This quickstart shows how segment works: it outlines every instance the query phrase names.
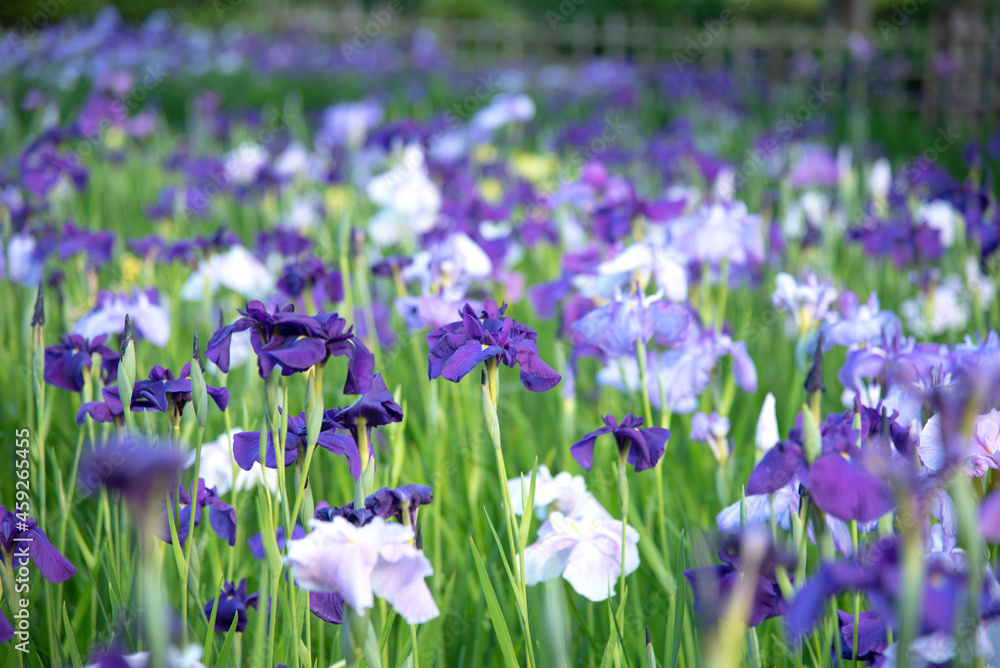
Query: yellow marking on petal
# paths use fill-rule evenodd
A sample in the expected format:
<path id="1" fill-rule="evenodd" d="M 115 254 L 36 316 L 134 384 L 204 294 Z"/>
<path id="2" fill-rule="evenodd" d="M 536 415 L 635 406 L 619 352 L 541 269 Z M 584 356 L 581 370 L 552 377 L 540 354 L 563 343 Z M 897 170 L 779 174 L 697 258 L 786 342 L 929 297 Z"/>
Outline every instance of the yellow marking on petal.
<path id="1" fill-rule="evenodd" d="M 503 197 L 503 187 L 499 180 L 492 178 L 486 178 L 479 182 L 479 190 L 484 199 L 491 203 L 499 203 Z"/>
<path id="2" fill-rule="evenodd" d="M 121 258 L 120 263 L 123 283 L 128 284 L 134 283 L 139 276 L 143 266 L 143 262 L 131 254 L 125 253 Z"/>
<path id="3" fill-rule="evenodd" d="M 491 163 L 496 161 L 498 154 L 496 147 L 490 144 L 480 144 L 475 147 L 472 152 L 472 156 L 474 161 L 480 164 L 487 163 Z"/>

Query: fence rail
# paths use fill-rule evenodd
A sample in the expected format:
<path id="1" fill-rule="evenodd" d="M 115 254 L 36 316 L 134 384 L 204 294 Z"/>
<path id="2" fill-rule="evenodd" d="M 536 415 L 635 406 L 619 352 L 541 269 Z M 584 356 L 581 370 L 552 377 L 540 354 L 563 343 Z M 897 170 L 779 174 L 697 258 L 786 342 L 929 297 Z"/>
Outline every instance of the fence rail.
<path id="1" fill-rule="evenodd" d="M 378 41 L 406 48 L 418 31 L 431 31 L 443 51 L 453 54 L 457 67 L 477 68 L 505 63 L 532 62 L 570 64 L 598 57 L 664 67 L 730 67 L 738 76 L 762 75 L 770 81 L 786 79 L 804 68 L 812 78 L 838 85 L 850 102 L 860 90 L 871 108 L 884 111 L 919 111 L 928 119 L 957 116 L 968 122 L 993 122 L 1000 114 L 1000 20 L 985 22 L 953 21 L 944 26 L 919 27 L 904 18 L 878 22 L 866 42 L 845 28 L 804 25 L 761 25 L 744 20 L 734 11 L 700 25 L 660 27 L 613 17 L 597 24 L 589 16 L 543 12 L 535 22 L 415 18 L 391 9 L 404 7 L 396 0 L 366 12 L 350 5 L 334 10 L 305 10 L 283 13 L 270 28 L 285 32 L 304 28 L 348 45 L 355 39 Z M 856 54 L 870 47 L 876 57 L 867 68 L 859 66 Z M 855 78 L 864 79 L 865 86 L 850 86 Z"/>

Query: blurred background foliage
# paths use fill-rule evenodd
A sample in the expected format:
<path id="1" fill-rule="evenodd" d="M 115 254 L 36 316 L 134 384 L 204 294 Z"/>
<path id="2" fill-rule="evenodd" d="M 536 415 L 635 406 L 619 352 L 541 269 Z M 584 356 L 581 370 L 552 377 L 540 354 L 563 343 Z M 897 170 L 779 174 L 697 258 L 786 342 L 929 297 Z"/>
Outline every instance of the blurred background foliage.
<path id="1" fill-rule="evenodd" d="M 140 21 L 157 9 L 169 9 L 182 19 L 199 24 L 211 26 L 223 22 L 215 6 L 218 0 L 96 0 L 1 0 L 0 5 L 0 24 L 7 27 L 19 25 L 26 20 L 37 26 L 63 18 L 74 15 L 92 16 L 109 4 L 116 5 L 125 19 Z M 592 20 L 600 22 L 610 16 L 626 18 L 631 21 L 664 25 L 696 24 L 717 17 L 725 8 L 733 6 L 735 0 L 576 0 L 570 20 Z M 409 16 L 465 19 L 543 21 L 547 11 L 559 11 L 559 6 L 572 0 L 399 0 Z M 805 22 L 818 24 L 845 19 L 857 0 L 746 0 L 745 14 L 749 19 L 764 22 Z M 283 12 L 351 4 L 365 11 L 381 7 L 389 0 L 371 0 L 349 3 L 322 3 L 314 0 L 226 0 L 227 6 L 237 5 L 251 11 L 241 12 L 241 21 L 250 24 L 263 22 Z M 950 0 L 862 0 L 873 20 L 891 17 L 892 13 L 906 4 L 906 14 L 917 26 L 948 7 Z"/>

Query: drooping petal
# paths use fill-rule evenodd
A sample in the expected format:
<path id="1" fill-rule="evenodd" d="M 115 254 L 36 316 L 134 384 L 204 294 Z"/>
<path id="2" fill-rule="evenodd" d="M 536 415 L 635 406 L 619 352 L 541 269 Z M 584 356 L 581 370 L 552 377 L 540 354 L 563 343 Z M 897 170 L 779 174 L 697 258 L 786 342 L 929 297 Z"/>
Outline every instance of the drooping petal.
<path id="1" fill-rule="evenodd" d="M 425 555 L 407 543 L 398 543 L 380 548 L 380 558 L 371 575 L 371 582 L 374 593 L 389 602 L 397 612 L 410 624 L 424 623 L 438 616 L 438 609 L 424 579 L 433 574 L 433 568 Z"/>
<path id="2" fill-rule="evenodd" d="M 838 453 L 829 453 L 818 458 L 809 468 L 808 483 L 811 497 L 822 510 L 844 521 L 872 522 L 895 508 L 895 498 L 891 487 L 886 481 L 865 469 L 860 461 L 849 461 Z"/>
<path id="3" fill-rule="evenodd" d="M 10 641 L 14 637 L 15 633 L 14 629 L 10 622 L 2 610 L 0 610 L 0 644 L 4 644 Z"/>
<path id="4" fill-rule="evenodd" d="M 357 395 L 367 393 L 371 388 L 371 383 L 374 373 L 374 355 L 358 337 L 351 336 L 348 340 L 331 343 L 326 347 L 330 356 L 344 356 L 348 358 L 348 370 L 343 390 L 345 394 Z"/>
<path id="5" fill-rule="evenodd" d="M 230 546 L 234 546 L 236 539 L 236 513 L 234 509 L 213 494 L 208 502 L 208 507 L 209 521 L 212 528 L 216 535 L 228 542 Z"/>
<path id="6" fill-rule="evenodd" d="M 312 531 L 304 539 L 289 542 L 286 560 L 298 585 L 307 591 L 336 592 L 342 596 L 346 604 L 359 611 L 371 608 L 375 600 L 371 582 L 371 574 L 379 560 L 379 549 L 377 545 L 359 541 L 358 530 L 341 517 L 335 517 L 332 522 L 314 522 Z"/>
<path id="7" fill-rule="evenodd" d="M 329 623 L 336 624 L 341 624 L 343 619 L 344 600 L 339 594 L 331 592 L 315 592 L 309 592 L 309 606 L 310 610 L 315 616 Z"/>
<path id="8" fill-rule="evenodd" d="M 733 359 L 733 372 L 737 383 L 745 392 L 754 393 L 757 391 L 757 385 L 758 381 L 756 368 L 754 363 L 747 350 L 745 342 L 737 341 L 730 346 L 730 353 Z"/>
<path id="9" fill-rule="evenodd" d="M 326 432 L 322 432 L 317 439 L 317 445 L 335 454 L 345 455 L 348 460 L 351 474 L 356 480 L 359 479 L 362 473 L 362 464 L 357 446 L 351 436 Z"/>
<path id="10" fill-rule="evenodd" d="M 593 463 L 593 454 L 595 442 L 598 436 L 611 433 L 612 429 L 606 425 L 594 431 L 589 433 L 571 447 L 571 454 L 578 464 L 586 470 L 591 470 Z"/>
<path id="11" fill-rule="evenodd" d="M 76 418 L 76 425 L 82 425 L 85 419 L 88 414 L 94 421 L 104 423 L 113 421 L 115 415 L 112 411 L 112 407 L 104 402 L 87 402 L 81 406 Z"/>
<path id="12" fill-rule="evenodd" d="M 800 446 L 790 441 L 781 441 L 766 453 L 749 477 L 745 489 L 747 495 L 772 494 L 789 483 L 804 463 L 804 457 Z"/>
<path id="13" fill-rule="evenodd" d="M 569 554 L 563 576 L 579 594 L 591 601 L 603 601 L 616 594 L 615 585 L 622 571 L 620 558 L 606 553 L 590 542 L 579 542 Z"/>
<path id="14" fill-rule="evenodd" d="M 577 541 L 571 537 L 567 537 L 556 534 L 541 538 L 537 542 L 525 548 L 525 583 L 532 585 L 558 577 L 564 572 L 568 562 L 569 556 Z"/>
<path id="15" fill-rule="evenodd" d="M 633 444 L 628 453 L 628 462 L 632 464 L 638 472 L 654 467 L 662 457 L 665 451 L 665 445 L 670 436 L 670 430 L 658 427 L 629 430 L 640 434 L 642 444 L 640 448 L 635 446 L 641 442 L 637 439 L 632 439 Z"/>
<path id="16" fill-rule="evenodd" d="M 456 350 L 452 356 L 442 365 L 441 375 L 446 379 L 457 383 L 467 374 L 480 364 L 493 357 L 504 354 L 504 350 L 498 346 L 482 344 L 477 341 L 469 341 Z"/>
<path id="17" fill-rule="evenodd" d="M 30 557 L 45 579 L 53 583 L 61 583 L 73 576 L 77 570 L 49 541 L 44 531 L 36 527 L 31 531 L 32 539 L 28 546 L 28 550 Z"/>

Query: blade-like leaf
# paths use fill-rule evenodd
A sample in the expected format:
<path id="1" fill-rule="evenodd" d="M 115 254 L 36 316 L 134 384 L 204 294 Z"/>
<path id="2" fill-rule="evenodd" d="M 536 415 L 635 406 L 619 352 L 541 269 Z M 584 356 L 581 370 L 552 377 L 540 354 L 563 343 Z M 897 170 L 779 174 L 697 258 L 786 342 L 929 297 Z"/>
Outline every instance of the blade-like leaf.
<path id="1" fill-rule="evenodd" d="M 518 663 L 506 622 L 484 564 L 473 539 L 471 534 L 469 538 L 479 578 L 492 620 L 492 624 L 507 667 L 517 667 Z"/>

